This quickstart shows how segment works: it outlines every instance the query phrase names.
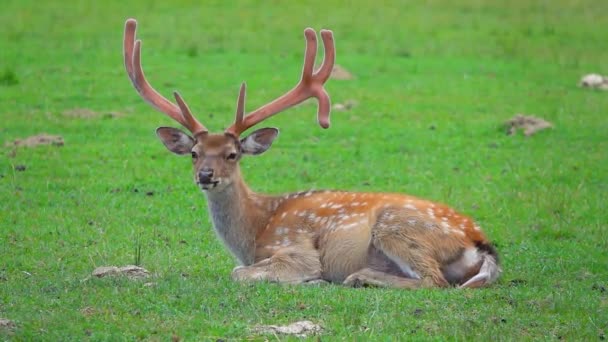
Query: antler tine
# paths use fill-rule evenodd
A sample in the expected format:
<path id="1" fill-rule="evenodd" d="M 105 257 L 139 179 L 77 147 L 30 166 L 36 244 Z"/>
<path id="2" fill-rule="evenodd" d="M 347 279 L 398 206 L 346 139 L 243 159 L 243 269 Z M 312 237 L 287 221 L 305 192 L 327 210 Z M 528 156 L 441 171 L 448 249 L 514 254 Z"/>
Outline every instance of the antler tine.
<path id="1" fill-rule="evenodd" d="M 311 97 L 317 98 L 318 102 L 318 121 L 321 127 L 325 128 L 329 128 L 330 98 L 323 86 L 328 79 L 335 62 L 335 48 L 332 31 L 322 29 L 321 34 L 325 51 L 325 56 L 321 67 L 315 72 L 313 72 L 315 59 L 317 52 L 317 43 L 315 30 L 308 28 L 303 31 L 306 39 L 306 47 L 303 67 L 300 81 L 295 87 L 280 97 L 250 113 L 241 120 L 238 120 L 238 113 L 236 122 L 225 131 L 238 136 L 244 131 L 267 118 L 272 116 Z M 242 87 L 243 100 L 244 102 L 244 90 Z"/>
<path id="2" fill-rule="evenodd" d="M 330 78 L 335 62 L 335 49 L 332 32 L 328 30 L 321 30 L 321 34 L 324 46 L 325 55 L 322 64 L 319 69 L 315 72 L 314 76 L 318 77 L 321 82 L 324 83 Z M 329 95 L 324 88 L 321 88 L 318 98 L 319 103 L 318 110 L 318 121 L 322 128 L 328 128 L 330 124 L 329 116 L 330 112 L 330 100 Z"/>
<path id="3" fill-rule="evenodd" d="M 317 53 L 317 41 L 316 32 L 311 28 L 307 28 L 304 30 L 304 34 L 306 41 L 306 46 L 304 55 L 304 60 L 302 69 L 302 73 L 300 83 L 311 83 L 314 69 L 314 64 Z"/>
<path id="4" fill-rule="evenodd" d="M 324 46 L 324 53 L 325 51 L 324 59 L 321 65 L 314 75 L 320 78 L 324 83 L 328 80 L 332 72 L 335 61 L 335 51 L 332 31 L 328 30 L 321 30 L 320 33 L 321 34 Z"/>
<path id="5" fill-rule="evenodd" d="M 231 127 L 226 130 L 226 132 L 237 137 L 241 133 L 248 128 L 242 127 L 244 114 L 244 110 L 246 93 L 246 84 L 244 81 L 241 85 L 237 102 L 237 107 L 235 115 L 235 122 Z"/>
<path id="6" fill-rule="evenodd" d="M 165 98 L 151 86 L 145 77 L 141 63 L 141 41 L 135 39 L 137 23 L 136 19 L 128 19 L 125 24 L 123 46 L 124 62 L 127 73 L 133 85 L 141 97 L 147 102 L 160 111 L 171 117 L 193 133 L 194 135 L 208 131 L 199 121 L 194 118 L 182 98 L 176 93 L 175 97 L 178 102 L 179 107 Z"/>
<path id="7" fill-rule="evenodd" d="M 179 93 L 176 90 L 173 94 L 180 109 L 181 113 L 187 124 L 185 127 L 189 128 L 193 135 L 195 136 L 202 133 L 206 133 L 207 129 L 193 116 L 189 108 Z"/>

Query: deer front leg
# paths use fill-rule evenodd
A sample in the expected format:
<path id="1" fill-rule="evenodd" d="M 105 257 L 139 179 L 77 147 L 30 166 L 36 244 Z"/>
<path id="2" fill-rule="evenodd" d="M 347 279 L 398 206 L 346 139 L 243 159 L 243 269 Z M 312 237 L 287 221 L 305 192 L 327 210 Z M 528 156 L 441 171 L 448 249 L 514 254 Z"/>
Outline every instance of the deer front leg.
<path id="1" fill-rule="evenodd" d="M 232 278 L 237 281 L 265 281 L 283 283 L 296 284 L 314 281 L 321 279 L 321 265 L 318 253 L 315 249 L 301 249 L 295 246 L 280 250 L 269 258 L 260 261 L 250 266 L 239 266 L 233 269 L 232 274 Z"/>

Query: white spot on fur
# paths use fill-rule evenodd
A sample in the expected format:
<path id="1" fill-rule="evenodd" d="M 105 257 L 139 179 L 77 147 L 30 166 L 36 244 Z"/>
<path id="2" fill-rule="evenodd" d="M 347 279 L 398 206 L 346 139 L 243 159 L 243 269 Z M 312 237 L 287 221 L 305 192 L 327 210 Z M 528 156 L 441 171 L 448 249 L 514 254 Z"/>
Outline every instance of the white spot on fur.
<path id="1" fill-rule="evenodd" d="M 411 204 L 405 204 L 404 207 L 406 209 L 412 210 L 414 211 L 418 211 L 418 208 Z"/>
<path id="2" fill-rule="evenodd" d="M 338 229 L 345 230 L 349 230 L 356 227 L 357 225 L 357 223 L 349 223 L 351 224 L 342 225 L 338 227 Z"/>
<path id="3" fill-rule="evenodd" d="M 287 213 L 288 212 L 283 212 L 281 215 L 281 219 L 284 219 L 286 217 Z"/>
<path id="4" fill-rule="evenodd" d="M 431 208 L 427 208 L 427 214 L 430 216 L 428 217 L 435 218 L 435 214 L 433 210 Z"/>
<path id="5" fill-rule="evenodd" d="M 463 260 L 464 264 L 468 267 L 471 267 L 475 265 L 479 262 L 479 254 L 476 248 L 470 248 L 465 251 L 463 255 Z"/>
<path id="6" fill-rule="evenodd" d="M 443 228 L 443 232 L 446 233 L 448 233 L 451 228 L 451 226 L 446 222 L 441 222 L 441 227 Z"/>
<path id="7" fill-rule="evenodd" d="M 452 229 L 451 233 L 452 232 L 454 234 L 458 235 L 465 236 L 465 235 L 464 231 L 456 229 Z"/>
<path id="8" fill-rule="evenodd" d="M 482 229 L 476 224 L 475 223 L 474 228 L 476 231 L 480 231 Z"/>

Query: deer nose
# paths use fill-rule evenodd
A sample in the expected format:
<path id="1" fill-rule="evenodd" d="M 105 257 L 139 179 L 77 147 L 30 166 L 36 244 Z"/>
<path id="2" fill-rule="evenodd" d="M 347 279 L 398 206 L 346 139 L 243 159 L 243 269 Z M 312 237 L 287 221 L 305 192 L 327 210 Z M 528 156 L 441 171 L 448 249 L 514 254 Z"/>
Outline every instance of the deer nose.
<path id="1" fill-rule="evenodd" d="M 213 169 L 209 168 L 204 168 L 198 173 L 199 181 L 199 182 L 204 184 L 207 183 L 211 183 L 212 181 L 213 173 Z"/>

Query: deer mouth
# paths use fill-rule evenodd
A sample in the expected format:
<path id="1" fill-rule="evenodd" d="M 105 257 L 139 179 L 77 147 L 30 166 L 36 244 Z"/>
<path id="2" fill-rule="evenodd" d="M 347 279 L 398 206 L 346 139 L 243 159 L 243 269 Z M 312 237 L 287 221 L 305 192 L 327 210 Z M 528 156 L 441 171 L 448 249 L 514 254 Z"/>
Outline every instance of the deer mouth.
<path id="1" fill-rule="evenodd" d="M 219 180 L 215 181 L 204 182 L 197 182 L 197 183 L 202 190 L 209 190 L 213 189 L 219 184 Z"/>

